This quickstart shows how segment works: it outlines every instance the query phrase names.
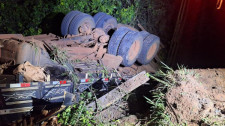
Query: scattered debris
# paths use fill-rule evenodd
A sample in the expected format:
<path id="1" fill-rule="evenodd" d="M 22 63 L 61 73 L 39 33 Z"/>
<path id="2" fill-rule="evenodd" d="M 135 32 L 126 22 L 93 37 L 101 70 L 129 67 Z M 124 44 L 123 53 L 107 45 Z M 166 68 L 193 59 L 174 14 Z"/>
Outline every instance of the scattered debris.
<path id="1" fill-rule="evenodd" d="M 47 80 L 47 77 L 45 73 L 44 74 L 44 69 L 40 67 L 33 66 L 30 62 L 26 61 L 25 63 L 18 66 L 13 72 L 13 74 L 21 74 L 23 75 L 25 80 L 23 81 L 28 82 L 32 82 L 34 81 L 43 82 Z"/>
<path id="2" fill-rule="evenodd" d="M 13 61 L 9 61 L 11 62 L 0 65 L 0 75 L 2 75 L 5 69 L 6 69 L 10 66 L 13 65 Z"/>

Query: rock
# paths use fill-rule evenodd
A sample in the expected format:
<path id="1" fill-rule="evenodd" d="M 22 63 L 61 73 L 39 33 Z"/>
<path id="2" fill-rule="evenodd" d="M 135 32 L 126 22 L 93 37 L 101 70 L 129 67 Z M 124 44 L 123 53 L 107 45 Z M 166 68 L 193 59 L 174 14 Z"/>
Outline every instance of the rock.
<path id="1" fill-rule="evenodd" d="M 129 115 L 131 116 L 124 117 L 121 119 L 116 122 L 118 122 L 117 125 L 120 126 L 140 126 L 140 123 L 138 119 L 135 115 Z"/>

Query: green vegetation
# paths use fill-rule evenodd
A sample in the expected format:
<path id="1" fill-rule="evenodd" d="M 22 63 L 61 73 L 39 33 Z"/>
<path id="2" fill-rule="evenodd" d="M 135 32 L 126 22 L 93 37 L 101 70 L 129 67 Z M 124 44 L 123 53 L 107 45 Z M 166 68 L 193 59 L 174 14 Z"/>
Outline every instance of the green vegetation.
<path id="1" fill-rule="evenodd" d="M 94 96 L 93 92 L 83 92 L 80 96 L 80 102 L 77 104 L 75 104 L 66 108 L 66 110 L 56 116 L 58 116 L 58 123 L 62 124 L 63 125 L 73 125 L 86 126 L 90 126 L 98 124 L 98 125 L 101 123 L 94 119 L 94 113 L 89 110 L 91 109 L 87 109 L 86 106 L 91 100 L 92 102 L 94 98 L 96 99 L 95 94 Z M 74 71 L 70 67 L 70 66 L 73 61 L 69 60 L 69 59 L 66 52 L 57 48 L 58 47 L 54 47 L 51 55 L 52 59 L 57 62 L 64 66 L 67 70 L 67 73 L 64 73 L 69 76 L 74 83 L 75 84 L 78 82 L 78 78 Z M 77 86 L 73 86 L 75 87 Z"/>
<path id="2" fill-rule="evenodd" d="M 162 66 L 165 70 L 165 72 L 161 70 L 160 70 L 156 73 L 154 75 L 148 74 L 149 77 L 154 80 L 158 82 L 157 88 L 149 92 L 153 93 L 152 94 L 152 99 L 145 97 L 147 101 L 151 106 L 150 111 L 151 109 L 150 121 L 146 124 L 149 125 L 159 125 L 166 126 L 168 125 L 171 126 L 175 125 L 171 122 L 170 117 L 167 113 L 165 113 L 166 106 L 166 102 L 165 97 L 166 91 L 174 85 L 175 85 L 175 82 L 172 75 L 174 72 L 175 71 L 166 65 L 167 64 L 161 63 L 164 65 Z"/>
<path id="3" fill-rule="evenodd" d="M 202 120 L 203 125 L 216 126 L 224 126 L 225 124 L 225 120 L 219 122 L 214 120 L 219 118 L 220 117 L 216 116 L 214 117 L 208 118 L 210 117 L 202 118 L 201 122 Z"/>
<path id="4" fill-rule="evenodd" d="M 39 28 L 39 26 L 42 20 L 49 12 L 49 10 L 53 9 L 54 5 L 51 0 L 49 1 L 38 0 L 30 1 L 31 0 L 19 1 L 15 2 L 14 0 L 6 0 L 8 1 L 3 1 L 1 2 L 0 11 L 0 33 L 20 33 L 26 35 L 40 34 L 42 31 L 43 30 Z"/>
<path id="5" fill-rule="evenodd" d="M 81 100 L 79 104 L 76 104 L 72 106 L 69 106 L 66 110 L 61 113 L 57 115 L 59 121 L 57 122 L 63 125 L 71 125 L 88 126 L 97 125 L 101 125 L 101 123 L 95 119 L 94 118 L 94 113 L 87 109 L 86 107 L 87 103 L 89 103 L 93 98 L 91 92 L 87 93 L 86 92 L 82 94 L 81 95 Z"/>
<path id="6" fill-rule="evenodd" d="M 135 19 L 136 15 L 136 11 L 139 5 L 139 0 L 134 0 L 132 3 L 131 0 L 81 0 L 83 1 L 77 0 L 59 0 L 57 4 L 59 4 L 54 8 L 54 12 L 62 12 L 65 14 L 72 10 L 79 10 L 79 11 L 93 15 L 99 12 L 104 12 L 117 18 L 118 22 L 129 24 Z"/>
<path id="7" fill-rule="evenodd" d="M 77 61 L 73 61 L 69 60 L 69 58 L 66 51 L 61 50 L 56 47 L 53 47 L 53 51 L 51 53 L 51 57 L 53 60 L 53 61 L 57 62 L 62 65 L 66 68 L 66 72 L 68 73 L 63 73 L 67 75 L 68 75 L 74 84 L 78 84 L 77 83 L 79 80 L 73 69 L 72 67 L 71 69 L 71 66 L 72 62 L 76 62 Z"/>
<path id="8" fill-rule="evenodd" d="M 59 25 L 54 27 L 59 27 L 63 17 L 56 14 L 64 14 L 64 15 L 73 10 L 78 10 L 85 13 L 92 15 L 96 14 L 98 12 L 105 12 L 117 18 L 119 22 L 127 24 L 134 24 L 133 22 L 136 18 L 136 12 L 138 9 L 139 4 L 139 0 L 133 0 L 135 1 L 127 0 L 121 0 L 117 1 L 113 0 L 81 0 L 83 1 L 77 0 L 47 0 L 49 1 L 39 0 L 9 0 L 5 1 L 3 0 L 0 4 L 0 33 L 17 33 L 25 35 L 33 35 L 40 34 L 44 32 L 48 32 L 45 30 L 53 27 L 52 24 Z"/>

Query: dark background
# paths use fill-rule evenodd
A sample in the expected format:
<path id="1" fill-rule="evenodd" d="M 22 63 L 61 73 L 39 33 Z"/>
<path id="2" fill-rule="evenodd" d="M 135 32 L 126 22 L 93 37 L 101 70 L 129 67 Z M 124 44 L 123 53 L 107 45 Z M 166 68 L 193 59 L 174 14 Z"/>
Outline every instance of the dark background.
<path id="1" fill-rule="evenodd" d="M 178 62 L 178 64 L 184 64 L 184 66 L 188 66 L 190 68 L 216 68 L 225 67 L 225 38 L 224 40 L 225 34 L 225 2 L 219 10 L 216 8 L 216 4 L 217 0 L 186 0 L 189 1 L 185 4 L 187 5 L 183 15 L 183 20 L 179 22 L 181 26 L 177 33 L 175 33 L 172 40 L 170 44 L 170 52 L 168 55 L 168 60 L 172 66 L 176 66 Z M 177 3 L 181 4 L 181 0 L 177 0 L 176 4 Z M 177 42 L 176 46 L 172 45 Z"/>

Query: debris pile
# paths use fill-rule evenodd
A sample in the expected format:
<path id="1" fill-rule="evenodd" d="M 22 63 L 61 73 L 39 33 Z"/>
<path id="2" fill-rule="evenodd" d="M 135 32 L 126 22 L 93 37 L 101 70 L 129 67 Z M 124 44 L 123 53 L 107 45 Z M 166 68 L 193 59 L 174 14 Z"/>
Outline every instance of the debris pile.
<path id="1" fill-rule="evenodd" d="M 116 103 L 126 95 L 148 81 L 150 79 L 146 76 L 146 72 L 154 72 L 157 68 L 155 62 L 150 63 L 155 56 L 159 48 L 159 38 L 145 31 L 140 32 L 128 27 L 117 27 L 117 22 L 115 18 L 102 12 L 98 13 L 93 17 L 78 11 L 72 11 L 63 18 L 61 28 L 61 32 L 64 37 L 60 37 L 53 34 L 45 34 L 25 37 L 17 34 L 4 34 L 0 35 L 1 54 L 0 61 L 1 65 L 0 86 L 1 91 L 0 108 L 1 123 L 8 123 L 22 118 L 24 114 L 32 116 L 30 123 L 40 123 L 50 118 L 55 125 L 58 122 L 54 116 L 69 106 L 79 103 L 80 96 L 85 90 L 93 93 L 92 88 L 94 88 L 95 100 L 89 101 L 86 106 L 89 110 L 96 111 L 97 107 L 103 110 L 96 115 L 103 117 L 103 113 Z M 117 119 L 115 117 L 108 120 Z M 14 118 L 10 118 L 13 114 Z"/>

